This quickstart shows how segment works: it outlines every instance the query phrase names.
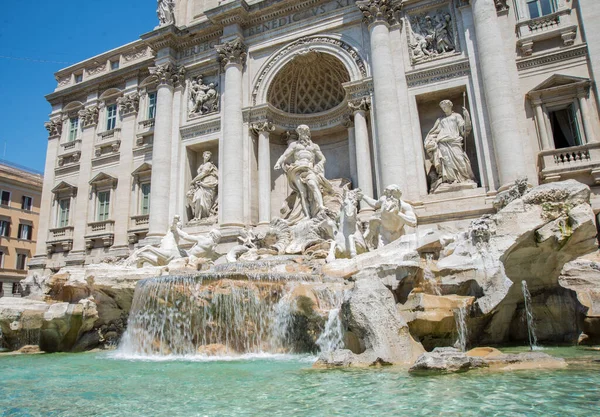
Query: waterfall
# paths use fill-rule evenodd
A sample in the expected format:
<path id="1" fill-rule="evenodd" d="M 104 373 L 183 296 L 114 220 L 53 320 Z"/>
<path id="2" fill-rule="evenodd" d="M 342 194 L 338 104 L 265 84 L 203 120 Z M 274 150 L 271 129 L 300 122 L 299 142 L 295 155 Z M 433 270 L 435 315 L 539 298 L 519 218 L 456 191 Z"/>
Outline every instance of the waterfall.
<path id="1" fill-rule="evenodd" d="M 323 331 L 316 342 L 319 347 L 321 352 L 330 352 L 343 347 L 343 335 L 342 324 L 340 316 L 340 308 L 334 308 L 329 311 L 328 319 Z"/>
<path id="2" fill-rule="evenodd" d="M 466 351 L 468 336 L 468 330 L 466 322 L 467 312 L 466 304 L 454 310 L 454 315 L 458 336 L 458 338 L 454 345 L 457 348 L 464 352 Z"/>
<path id="3" fill-rule="evenodd" d="M 531 295 L 528 289 L 527 284 L 524 279 L 522 282 L 522 292 L 523 292 L 527 323 L 528 335 L 530 349 L 533 350 L 537 348 L 537 339 L 535 333 L 534 321 L 532 307 L 532 302 Z"/>
<path id="4" fill-rule="evenodd" d="M 425 255 L 426 259 L 426 263 L 423 271 L 425 282 L 429 287 L 431 291 L 434 295 L 441 296 L 441 291 L 437 281 L 431 269 L 431 265 L 433 261 L 433 253 L 426 253 Z"/>

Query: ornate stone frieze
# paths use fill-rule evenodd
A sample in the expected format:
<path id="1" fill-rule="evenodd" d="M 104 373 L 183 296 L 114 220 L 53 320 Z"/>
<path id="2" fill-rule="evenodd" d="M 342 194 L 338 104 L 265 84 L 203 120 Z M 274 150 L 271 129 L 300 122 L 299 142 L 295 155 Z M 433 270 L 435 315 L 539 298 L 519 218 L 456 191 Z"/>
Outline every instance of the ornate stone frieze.
<path id="1" fill-rule="evenodd" d="M 63 76 L 65 77 L 61 77 L 57 78 L 58 87 L 64 87 L 70 84 L 71 80 L 71 77 L 69 76 Z"/>
<path id="2" fill-rule="evenodd" d="M 106 70 L 106 63 L 102 63 L 104 64 L 99 64 L 93 67 L 89 68 L 86 69 L 87 74 L 91 76 L 100 74 Z"/>
<path id="3" fill-rule="evenodd" d="M 247 48 L 245 44 L 238 38 L 220 45 L 214 45 L 218 55 L 217 60 L 223 67 L 230 63 L 235 64 L 244 65 L 246 60 L 247 54 Z"/>
<path id="4" fill-rule="evenodd" d="M 470 68 L 469 61 L 465 59 L 461 61 L 440 67 L 417 71 L 408 72 L 406 76 L 408 87 L 413 87 L 430 84 L 449 79 L 470 75 Z"/>
<path id="5" fill-rule="evenodd" d="M 214 82 L 205 83 L 203 75 L 199 75 L 190 81 L 188 107 L 190 116 L 197 115 L 203 115 L 219 111 L 219 93 L 217 89 L 218 84 Z"/>
<path id="6" fill-rule="evenodd" d="M 221 130 L 221 119 L 217 118 L 206 122 L 183 128 L 182 127 L 180 131 L 182 140 L 186 140 L 201 136 L 218 132 Z"/>
<path id="7" fill-rule="evenodd" d="M 124 61 L 126 62 L 130 62 L 135 60 L 140 59 L 146 56 L 148 52 L 148 48 L 143 48 L 141 49 L 135 49 L 130 52 L 126 53 L 125 52 L 122 56 Z"/>
<path id="8" fill-rule="evenodd" d="M 162 84 L 177 85 L 184 82 L 185 74 L 185 67 L 178 67 L 171 63 L 164 63 L 166 64 L 159 65 L 155 67 L 150 67 L 149 70 L 150 74 L 157 76 L 159 83 Z"/>
<path id="9" fill-rule="evenodd" d="M 255 134 L 259 134 L 261 132 L 272 132 L 276 129 L 273 123 L 267 120 L 264 121 L 256 122 L 251 124 L 250 126 L 250 130 Z"/>
<path id="10" fill-rule="evenodd" d="M 117 102 L 121 116 L 125 116 L 136 113 L 138 112 L 139 104 L 139 95 L 136 91 L 125 96 L 117 98 Z"/>
<path id="11" fill-rule="evenodd" d="M 413 64 L 432 60 L 445 57 L 459 52 L 459 45 L 457 33 L 454 22 L 455 20 L 452 11 L 449 7 L 442 7 L 440 8 L 407 16 L 408 26 L 408 38 L 411 60 Z"/>
<path id="12" fill-rule="evenodd" d="M 348 102 L 348 105 L 350 109 L 353 113 L 360 111 L 367 112 L 369 111 L 371 105 L 371 101 L 370 97 L 362 97 L 362 98 L 354 100 Z"/>
<path id="13" fill-rule="evenodd" d="M 90 106 L 90 107 L 80 110 L 78 114 L 82 128 L 85 128 L 97 125 L 98 121 L 99 110 L 97 106 Z"/>
<path id="14" fill-rule="evenodd" d="M 175 0 L 158 0 L 157 7 L 157 15 L 159 22 L 159 26 L 164 26 L 172 24 L 175 24 L 175 17 L 174 13 L 175 5 Z"/>
<path id="15" fill-rule="evenodd" d="M 570 49 L 557 52 L 534 58 L 528 57 L 517 61 L 517 69 L 521 71 L 539 67 L 539 66 L 548 65 L 579 58 L 584 59 L 587 57 L 587 45 L 581 45 Z"/>
<path id="16" fill-rule="evenodd" d="M 256 105 L 256 99 L 264 80 L 273 67 L 275 65 L 281 60 L 289 54 L 294 52 L 297 47 L 301 45 L 322 44 L 328 44 L 336 46 L 347 52 L 352 58 L 356 64 L 362 76 L 367 78 L 367 71 L 366 66 L 360 55 L 352 46 L 341 40 L 323 36 L 317 36 L 302 38 L 290 44 L 275 55 L 263 69 L 253 90 L 253 105 Z"/>
<path id="17" fill-rule="evenodd" d="M 398 14 L 402 7 L 401 2 L 396 0 L 364 0 L 355 2 L 357 6 L 362 13 L 364 22 L 368 24 L 372 24 L 376 22 L 383 22 L 392 25 L 399 23 Z"/>
<path id="18" fill-rule="evenodd" d="M 44 125 L 47 130 L 48 130 L 49 136 L 50 137 L 60 136 L 62 132 L 62 128 L 63 124 L 61 120 L 59 119 L 51 119 L 51 120 L 45 123 Z"/>

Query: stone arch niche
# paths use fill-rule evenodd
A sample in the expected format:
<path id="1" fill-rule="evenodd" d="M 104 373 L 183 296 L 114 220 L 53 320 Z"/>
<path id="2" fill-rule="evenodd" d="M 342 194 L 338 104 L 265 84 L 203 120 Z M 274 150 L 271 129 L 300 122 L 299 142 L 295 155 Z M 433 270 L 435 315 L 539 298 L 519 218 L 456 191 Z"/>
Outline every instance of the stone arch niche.
<path id="1" fill-rule="evenodd" d="M 270 187 L 271 197 L 270 208 L 271 218 L 277 216 L 282 203 L 291 191 L 285 175 L 280 171 L 274 171 L 272 167 L 285 150 L 298 125 L 305 124 L 310 127 L 313 141 L 319 145 L 327 161 L 325 165 L 325 176 L 331 180 L 344 178 L 351 179 L 352 175 L 348 127 L 344 125 L 350 112 L 348 105 L 349 96 L 345 86 L 356 83 L 361 84 L 368 76 L 368 67 L 356 48 L 345 40 L 338 37 L 321 35 L 302 38 L 285 46 L 273 54 L 262 67 L 255 80 L 252 92 L 252 108 L 249 114 L 249 122 L 260 122 L 266 119 L 273 123 L 273 130 L 269 132 Z"/>

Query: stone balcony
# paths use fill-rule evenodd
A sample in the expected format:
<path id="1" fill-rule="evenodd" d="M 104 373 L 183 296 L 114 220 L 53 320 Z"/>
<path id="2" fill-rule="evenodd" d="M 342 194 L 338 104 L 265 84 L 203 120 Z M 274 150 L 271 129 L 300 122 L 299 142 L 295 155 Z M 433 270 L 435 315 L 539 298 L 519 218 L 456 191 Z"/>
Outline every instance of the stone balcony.
<path id="1" fill-rule="evenodd" d="M 61 143 L 58 155 L 61 156 L 73 153 L 74 152 L 81 152 L 81 145 L 82 141 L 81 139 L 78 139 L 70 141 L 63 143 Z"/>
<path id="2" fill-rule="evenodd" d="M 141 121 L 140 121 L 138 125 L 137 136 L 140 137 L 151 135 L 153 134 L 154 130 L 155 123 L 155 119 L 149 119 Z"/>
<path id="3" fill-rule="evenodd" d="M 47 249 L 48 254 L 59 251 L 67 252 L 72 249 L 73 241 L 73 236 L 74 226 L 65 226 L 67 227 L 62 227 L 50 229 L 48 238 L 46 243 Z"/>
<path id="4" fill-rule="evenodd" d="M 571 8 L 564 6 L 553 13 L 533 19 L 523 20 L 516 23 L 518 40 L 517 44 L 523 55 L 528 56 L 532 54 L 534 43 L 541 41 L 560 37 L 565 46 L 573 45 L 576 37 L 577 29 L 577 25 L 572 22 L 571 13 Z"/>
<path id="5" fill-rule="evenodd" d="M 146 235 L 149 229 L 149 214 L 145 214 L 141 215 L 130 216 L 130 222 L 128 232 L 128 239 L 131 244 L 135 244 L 142 238 Z"/>
<path id="6" fill-rule="evenodd" d="M 589 185 L 593 185 L 600 184 L 600 143 L 589 143 L 589 144 L 567 148 L 541 151 L 538 155 L 539 173 L 541 183 L 545 183 L 570 179 L 576 179 Z"/>
<path id="7" fill-rule="evenodd" d="M 114 240 L 114 220 L 106 220 L 102 221 L 92 222 L 88 223 L 85 237 L 86 245 L 87 249 L 91 249 L 95 247 L 97 242 L 101 243 L 102 247 L 109 247 L 113 244 Z"/>

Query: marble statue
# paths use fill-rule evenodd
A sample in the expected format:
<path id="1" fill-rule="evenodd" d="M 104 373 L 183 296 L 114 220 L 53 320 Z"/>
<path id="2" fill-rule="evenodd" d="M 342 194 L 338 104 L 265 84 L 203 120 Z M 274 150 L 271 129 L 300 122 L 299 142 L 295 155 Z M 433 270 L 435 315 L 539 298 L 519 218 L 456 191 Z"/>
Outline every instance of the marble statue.
<path id="1" fill-rule="evenodd" d="M 283 217 L 291 221 L 296 221 L 302 218 L 314 218 L 325 209 L 323 194 L 332 192 L 332 185 L 324 176 L 324 165 L 326 160 L 318 145 L 312 142 L 309 126 L 301 125 L 296 128 L 299 140 L 291 142 L 286 150 L 273 167 L 277 170 L 282 169 L 286 174 L 289 184 L 293 191 L 286 201 L 286 205 L 282 210 Z"/>
<path id="2" fill-rule="evenodd" d="M 452 17 L 448 10 L 438 10 L 422 14 L 416 15 L 409 18 L 409 44 L 413 62 L 415 62 L 443 56 L 456 50 L 456 42 L 453 28 Z"/>
<path id="3" fill-rule="evenodd" d="M 156 266 L 164 266 L 173 260 L 186 256 L 186 253 L 179 248 L 179 235 L 176 231 L 181 228 L 180 216 L 175 215 L 168 231 L 162 238 L 159 246 L 157 247 L 151 245 L 147 245 L 133 252 L 126 263 L 140 267 L 147 265 Z"/>
<path id="4" fill-rule="evenodd" d="M 430 192 L 445 191 L 444 187 L 440 188 L 443 184 L 464 185 L 468 188 L 475 188 L 474 176 L 470 161 L 463 148 L 463 141 L 471 131 L 471 120 L 468 112 L 463 106 L 463 116 L 453 111 L 453 102 L 444 99 L 439 105 L 446 115 L 438 118 L 433 127 L 426 136 L 424 144 L 427 156 L 432 165 Z"/>
<path id="5" fill-rule="evenodd" d="M 354 258 L 359 254 L 369 251 L 363 236 L 358 220 L 358 203 L 363 196 L 360 189 L 346 191 L 340 212 L 337 218 L 336 227 L 328 255 L 325 261 L 331 262 L 337 258 Z"/>
<path id="6" fill-rule="evenodd" d="M 186 252 L 189 259 L 188 264 L 195 264 L 207 259 L 213 260 L 221 256 L 215 250 L 222 237 L 221 233 L 216 229 L 211 230 L 207 235 L 196 235 L 198 236 L 191 235 L 183 231 L 180 223 L 176 225 L 175 234 L 181 239 L 195 244 Z"/>
<path id="7" fill-rule="evenodd" d="M 368 228 L 365 234 L 365 240 L 370 249 L 376 249 L 386 245 L 394 241 L 404 235 L 404 227 L 407 225 L 411 227 L 416 227 L 417 223 L 417 219 L 412 206 L 401 199 L 402 193 L 398 185 L 392 184 L 385 188 L 382 196 L 377 200 L 371 198 L 365 195 L 359 194 L 360 199 L 376 210 L 374 214 L 368 219 Z"/>
<path id="8" fill-rule="evenodd" d="M 199 114 L 204 115 L 218 110 L 218 94 L 215 83 L 210 83 L 207 85 L 203 83 L 203 76 L 201 75 L 191 81 L 189 97 L 190 97 L 189 109 L 190 114 Z"/>
<path id="9" fill-rule="evenodd" d="M 175 4 L 175 0 L 158 0 L 157 11 L 159 22 L 159 26 L 163 26 L 173 24 L 175 23 L 174 10 Z"/>
<path id="10" fill-rule="evenodd" d="M 218 176 L 218 169 L 210 160 L 213 154 L 209 151 L 203 152 L 203 162 L 198 168 L 196 177 L 191 181 L 189 190 L 186 194 L 188 205 L 192 212 L 192 216 L 191 220 L 199 220 L 208 218 L 216 214 L 217 208 Z"/>

